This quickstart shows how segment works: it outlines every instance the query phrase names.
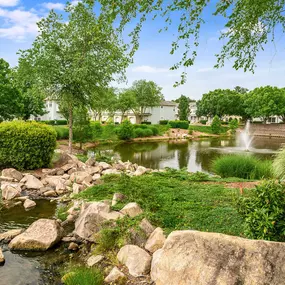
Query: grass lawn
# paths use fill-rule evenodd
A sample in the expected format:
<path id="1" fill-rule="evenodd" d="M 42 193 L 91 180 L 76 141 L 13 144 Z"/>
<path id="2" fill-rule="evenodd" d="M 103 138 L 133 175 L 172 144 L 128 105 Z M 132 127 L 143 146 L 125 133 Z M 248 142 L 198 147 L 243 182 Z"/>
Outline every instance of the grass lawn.
<path id="1" fill-rule="evenodd" d="M 221 184 L 208 184 L 201 181 L 212 180 L 204 174 L 189 174 L 184 171 L 169 170 L 164 173 L 155 173 L 131 178 L 125 175 L 119 176 L 105 176 L 103 184 L 94 186 L 80 193 L 76 198 L 82 198 L 91 201 L 97 201 L 105 199 L 112 199 L 113 193 L 118 192 L 123 193 L 128 197 L 124 204 L 116 205 L 116 210 L 121 209 L 127 202 L 136 202 L 143 208 L 145 216 L 156 226 L 161 226 L 168 233 L 174 230 L 183 230 L 188 229 L 204 231 L 217 232 L 233 235 L 242 236 L 243 230 L 243 222 L 241 218 L 238 214 L 235 205 L 235 201 L 238 196 L 239 190 L 226 188 Z"/>
<path id="2" fill-rule="evenodd" d="M 189 131 L 190 130 L 206 133 L 211 134 L 213 134 L 213 130 L 212 132 L 211 126 L 202 126 L 194 125 L 190 125 L 189 127 Z M 225 134 L 229 129 L 228 127 L 221 127 L 221 134 Z"/>

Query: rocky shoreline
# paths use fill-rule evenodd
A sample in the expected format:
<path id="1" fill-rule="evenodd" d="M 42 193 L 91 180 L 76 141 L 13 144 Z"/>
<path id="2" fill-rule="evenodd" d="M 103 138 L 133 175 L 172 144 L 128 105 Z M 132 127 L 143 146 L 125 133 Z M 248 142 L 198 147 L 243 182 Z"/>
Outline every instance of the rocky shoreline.
<path id="1" fill-rule="evenodd" d="M 37 206 L 37 199 L 64 200 L 70 201 L 66 221 L 51 219 L 40 219 L 31 224 L 26 230 L 20 229 L 12 230 L 0 234 L 0 242 L 6 242 L 11 250 L 20 251 L 46 251 L 61 242 L 66 243 L 70 252 L 82 252 L 82 258 L 86 267 L 97 267 L 104 273 L 105 283 L 110 284 L 132 284 L 181 285 L 196 284 L 203 285 L 218 284 L 285 284 L 284 254 L 285 244 L 281 243 L 256 240 L 250 240 L 217 233 L 209 233 L 190 230 L 172 232 L 167 237 L 162 228 L 153 226 L 144 216 L 144 211 L 136 201 L 125 204 L 126 197 L 120 193 L 115 193 L 111 200 L 88 202 L 71 198 L 90 186 L 102 183 L 101 177 L 108 174 L 125 174 L 131 176 L 137 176 L 156 171 L 128 162 L 117 161 L 112 164 L 97 162 L 92 157 L 83 164 L 77 157 L 61 152 L 61 165 L 54 169 L 44 169 L 36 173 L 22 173 L 14 169 L 3 169 L 1 177 L 2 198 L 4 203 L 22 204 L 26 211 Z M 95 252 L 100 239 L 99 236 L 104 229 L 116 227 L 119 221 L 130 221 L 129 236 L 116 252 Z M 0 265 L 4 265 L 5 258 L 0 247 Z M 63 282 L 73 273 L 72 271 L 61 278 Z M 67 225 L 73 225 L 71 229 Z"/>

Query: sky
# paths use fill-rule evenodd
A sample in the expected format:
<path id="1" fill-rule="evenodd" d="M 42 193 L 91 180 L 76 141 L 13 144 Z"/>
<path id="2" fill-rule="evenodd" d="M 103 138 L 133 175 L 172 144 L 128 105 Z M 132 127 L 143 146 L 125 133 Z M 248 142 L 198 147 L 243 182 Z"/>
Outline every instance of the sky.
<path id="1" fill-rule="evenodd" d="M 268 85 L 285 87 L 285 60 L 284 39 L 283 35 L 277 35 L 275 43 L 266 45 L 264 51 L 259 53 L 256 60 L 257 67 L 254 74 L 245 72 L 241 70 L 237 71 L 232 68 L 233 61 L 227 62 L 224 68 L 212 69 L 216 62 L 215 55 L 221 50 L 222 42 L 218 39 L 224 27 L 224 19 L 211 17 L 211 5 L 204 16 L 206 22 L 201 31 L 197 58 L 193 66 L 185 70 L 188 74 L 186 83 L 178 87 L 173 87 L 174 83 L 179 80 L 182 70 L 170 71 L 170 67 L 179 60 L 181 52 L 170 56 L 171 43 L 175 38 L 175 25 L 163 34 L 158 32 L 164 25 L 161 19 L 147 21 L 140 36 L 140 47 L 126 73 L 127 77 L 127 82 L 123 84 L 113 84 L 122 88 L 130 86 L 133 81 L 141 79 L 152 80 L 162 87 L 162 91 L 166 100 L 172 100 L 177 98 L 182 94 L 196 100 L 201 98 L 203 94 L 215 89 L 233 88 L 238 85 L 250 89 L 261 86 Z M 0 56 L 13 66 L 17 66 L 17 51 L 29 48 L 37 34 L 37 27 L 36 23 L 52 9 L 59 13 L 63 12 L 65 1 L 61 0 L 0 0 Z M 73 0 L 73 4 L 79 1 Z"/>

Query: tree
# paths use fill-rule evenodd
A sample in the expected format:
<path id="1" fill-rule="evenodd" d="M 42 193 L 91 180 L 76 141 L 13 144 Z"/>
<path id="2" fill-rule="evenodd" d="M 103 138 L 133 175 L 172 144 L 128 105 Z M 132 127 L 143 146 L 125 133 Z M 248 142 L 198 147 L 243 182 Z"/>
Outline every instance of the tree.
<path id="1" fill-rule="evenodd" d="M 125 89 L 118 95 L 117 108 L 121 113 L 121 121 L 123 121 L 125 117 L 125 115 L 128 110 L 132 110 L 136 108 L 137 106 L 136 98 L 134 92 L 130 89 Z"/>
<path id="2" fill-rule="evenodd" d="M 10 120 L 14 118 L 19 116 L 22 107 L 21 102 L 21 97 L 19 92 L 13 83 L 12 71 L 9 66 L 9 65 L 4 59 L 0 58 L 0 122 L 6 120 Z"/>
<path id="3" fill-rule="evenodd" d="M 189 98 L 185 97 L 187 96 L 181 95 L 181 97 L 179 99 L 179 106 L 178 104 L 179 112 L 179 120 L 186 121 L 188 121 L 189 111 Z"/>
<path id="4" fill-rule="evenodd" d="M 232 134 L 235 134 L 236 132 L 237 127 L 238 129 L 239 124 L 238 120 L 236 118 L 232 120 L 229 122 L 229 127 Z"/>
<path id="5" fill-rule="evenodd" d="M 118 135 L 119 139 L 124 140 L 129 140 L 133 138 L 134 138 L 134 127 L 132 123 L 128 120 L 124 120 L 118 130 Z"/>
<path id="6" fill-rule="evenodd" d="M 144 119 L 147 108 L 158 106 L 163 99 L 163 96 L 161 92 L 162 88 L 158 86 L 155 82 L 151 81 L 141 80 L 137 80 L 139 81 L 134 81 L 130 90 L 134 95 L 137 103 L 135 107 L 133 110 L 141 123 Z"/>
<path id="7" fill-rule="evenodd" d="M 199 40 L 200 30 L 205 22 L 205 16 L 210 14 L 214 17 L 221 17 L 225 19 L 224 29 L 221 27 L 222 32 L 220 38 L 223 44 L 221 51 L 217 56 L 217 62 L 216 67 L 222 67 L 228 58 L 233 58 L 233 68 L 253 72 L 256 66 L 255 61 L 258 51 L 262 51 L 265 45 L 270 41 L 274 42 L 276 29 L 280 29 L 283 34 L 285 30 L 285 6 L 284 1 L 270 0 L 257 0 L 253 1 L 245 0 L 225 0 L 211 1 L 207 0 L 195 1 L 185 1 L 181 0 L 175 1 L 160 0 L 162 1 L 136 0 L 98 0 L 102 7 L 102 13 L 109 22 L 121 21 L 118 30 L 122 31 L 128 23 L 133 24 L 134 19 L 138 22 L 130 34 L 132 38 L 133 48 L 133 53 L 139 48 L 139 36 L 144 23 L 148 19 L 161 19 L 160 23 L 166 22 L 159 31 L 167 31 L 169 27 L 175 25 L 177 30 L 177 36 L 172 43 L 171 48 L 171 54 L 177 53 L 181 56 L 180 60 L 173 65 L 170 69 L 176 69 L 193 65 L 198 54 Z M 184 83 L 186 78 L 186 73 L 183 71 L 180 83 Z M 88 2 L 98 2 L 93 0 Z"/>
<path id="8" fill-rule="evenodd" d="M 215 115 L 212 122 L 211 127 L 213 133 L 215 134 L 219 134 L 221 131 L 221 123 L 220 118 L 216 115 Z"/>
<path id="9" fill-rule="evenodd" d="M 111 25 L 101 17 L 96 18 L 93 8 L 89 5 L 80 2 L 75 6 L 68 3 L 65 9 L 68 17 L 68 21 L 64 21 L 62 16 L 57 14 L 52 10 L 46 18 L 44 18 L 38 23 L 39 33 L 30 49 L 20 52 L 19 67 L 24 64 L 28 64 L 32 70 L 31 75 L 33 81 L 48 94 L 49 98 L 56 100 L 59 104 L 64 103 L 68 105 L 69 120 L 69 151 L 72 152 L 72 144 L 73 134 L 72 130 L 73 122 L 73 111 L 74 107 L 89 106 L 93 95 L 94 90 L 100 89 L 106 86 L 115 78 L 121 78 L 129 62 L 129 58 L 125 56 L 126 47 L 114 31 Z"/>
<path id="10" fill-rule="evenodd" d="M 267 119 L 271 116 L 278 115 L 283 116 L 282 113 L 285 109 L 284 107 L 285 99 L 284 90 L 276 87 L 266 86 L 262 87 L 256 88 L 248 94 L 245 100 L 246 112 L 250 117 L 259 117 L 265 123 Z"/>
<path id="11" fill-rule="evenodd" d="M 234 88 L 234 92 L 235 91 L 240 94 L 245 94 L 249 92 L 249 89 L 243 87 L 237 86 Z"/>

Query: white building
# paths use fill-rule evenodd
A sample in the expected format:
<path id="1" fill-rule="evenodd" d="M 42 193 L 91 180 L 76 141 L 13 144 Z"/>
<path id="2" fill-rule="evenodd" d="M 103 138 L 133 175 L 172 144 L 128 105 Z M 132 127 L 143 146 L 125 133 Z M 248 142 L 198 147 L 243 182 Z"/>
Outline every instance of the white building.
<path id="1" fill-rule="evenodd" d="M 65 118 L 60 114 L 59 110 L 59 106 L 57 102 L 52 100 L 46 99 L 45 102 L 45 108 L 46 114 L 42 115 L 44 116 L 39 116 L 37 117 L 31 116 L 31 119 L 34 120 L 40 121 L 53 120 L 65 120 Z"/>

